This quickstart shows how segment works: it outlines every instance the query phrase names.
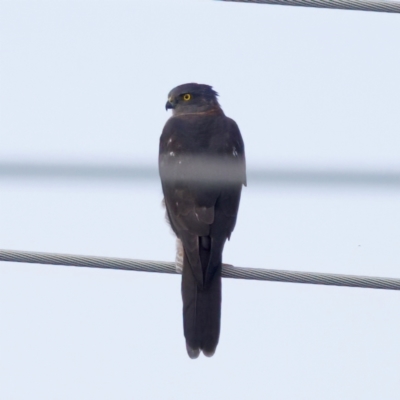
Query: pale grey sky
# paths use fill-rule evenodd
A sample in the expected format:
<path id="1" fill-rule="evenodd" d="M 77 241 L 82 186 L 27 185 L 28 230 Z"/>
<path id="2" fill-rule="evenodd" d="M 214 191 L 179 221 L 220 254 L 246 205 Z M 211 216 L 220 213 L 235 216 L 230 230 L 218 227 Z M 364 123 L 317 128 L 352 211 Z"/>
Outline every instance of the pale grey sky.
<path id="1" fill-rule="evenodd" d="M 167 92 L 176 85 L 192 81 L 214 85 L 226 114 L 238 121 L 245 142 L 249 167 L 265 166 L 384 170 L 400 170 L 400 51 L 400 15 L 227 3 L 202 0 L 124 1 L 38 1 L 0 1 L 0 161 L 120 162 L 156 165 L 159 134 L 169 114 L 164 109 Z M 400 387 L 400 295 L 396 292 L 260 282 L 224 280 L 221 341 L 214 358 L 188 359 L 183 339 L 179 277 L 131 272 L 93 270 L 64 267 L 0 263 L 0 399 L 330 399 L 397 400 Z M 248 185 L 244 190 L 237 227 L 226 247 L 224 261 L 239 266 L 400 277 L 400 190 L 379 188 L 267 187 Z M 156 182 L 120 183 L 5 180 L 0 181 L 0 248 L 163 260 L 174 260 L 174 239 L 163 219 L 161 186 Z"/>

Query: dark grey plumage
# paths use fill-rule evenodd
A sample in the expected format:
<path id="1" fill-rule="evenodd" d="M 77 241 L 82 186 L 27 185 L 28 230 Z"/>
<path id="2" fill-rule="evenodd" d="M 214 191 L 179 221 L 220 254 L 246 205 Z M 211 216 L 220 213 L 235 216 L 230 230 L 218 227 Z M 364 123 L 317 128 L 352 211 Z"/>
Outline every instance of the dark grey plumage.
<path id="1" fill-rule="evenodd" d="M 171 227 L 182 243 L 184 251 L 183 257 L 182 290 L 184 330 L 188 354 L 192 358 L 196 358 L 202 350 L 206 356 L 213 356 L 219 339 L 221 310 L 221 276 L 222 254 L 225 242 L 235 227 L 242 186 L 246 184 L 244 144 L 237 124 L 231 119 L 225 116 L 217 100 L 217 94 L 211 86 L 193 83 L 177 86 L 169 93 L 166 109 L 173 108 L 173 115 L 166 123 L 160 139 L 159 168 L 167 214 Z"/>

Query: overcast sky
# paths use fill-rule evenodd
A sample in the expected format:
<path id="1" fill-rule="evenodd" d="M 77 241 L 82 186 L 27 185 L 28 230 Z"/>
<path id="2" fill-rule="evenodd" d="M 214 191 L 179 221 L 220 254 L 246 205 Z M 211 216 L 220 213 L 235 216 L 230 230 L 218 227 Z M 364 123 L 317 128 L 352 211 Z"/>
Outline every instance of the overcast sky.
<path id="1" fill-rule="evenodd" d="M 192 81 L 214 85 L 225 113 L 236 120 L 244 138 L 249 168 L 257 167 L 357 169 L 363 171 L 400 170 L 400 15 L 245 4 L 201 0 L 117 1 L 16 1 L 0 1 L 0 161 L 76 162 L 139 164 L 156 167 L 159 135 L 169 114 L 164 109 L 167 93 L 176 85 Z M 183 338 L 179 276 L 65 267 L 0 263 L 0 398 L 9 399 L 370 399 L 397 399 L 400 388 L 400 294 L 396 292 L 293 284 L 223 280 L 222 336 L 214 358 L 188 359 Z M 353 188 L 251 185 L 251 181 L 243 193 L 237 226 L 224 254 L 224 261 L 238 266 L 400 277 L 400 190 L 380 187 Z M 40 181 L 3 179 L 0 183 L 0 248 L 173 261 L 175 254 L 174 238 L 165 222 L 159 182 Z"/>

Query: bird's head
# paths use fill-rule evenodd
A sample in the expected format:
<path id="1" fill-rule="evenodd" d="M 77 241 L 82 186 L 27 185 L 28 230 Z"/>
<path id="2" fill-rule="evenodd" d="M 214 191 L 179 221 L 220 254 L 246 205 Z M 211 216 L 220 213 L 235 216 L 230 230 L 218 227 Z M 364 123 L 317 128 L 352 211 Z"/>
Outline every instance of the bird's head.
<path id="1" fill-rule="evenodd" d="M 193 83 L 188 83 L 176 87 L 170 91 L 166 105 L 166 110 L 173 109 L 173 115 L 181 114 L 205 112 L 215 109 L 220 109 L 220 107 L 217 99 L 218 93 L 209 85 Z"/>

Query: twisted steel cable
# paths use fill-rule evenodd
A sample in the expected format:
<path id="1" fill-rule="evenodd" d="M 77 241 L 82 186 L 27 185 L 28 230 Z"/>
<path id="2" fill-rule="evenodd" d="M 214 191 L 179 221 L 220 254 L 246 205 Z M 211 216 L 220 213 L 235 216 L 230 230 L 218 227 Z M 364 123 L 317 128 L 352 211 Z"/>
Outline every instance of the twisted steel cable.
<path id="1" fill-rule="evenodd" d="M 394 13 L 400 13 L 400 2 L 388 1 L 375 1 L 353 0 L 221 0 L 223 1 L 253 3 L 265 4 L 282 5 L 307 7 L 337 9 L 379 12 Z"/>
<path id="2" fill-rule="evenodd" d="M 335 274 L 263 269 L 245 268 L 224 264 L 222 271 L 222 276 L 227 278 L 271 281 L 280 282 L 313 284 L 365 288 L 394 290 L 400 290 L 400 279 Z M 62 254 L 6 250 L 0 250 L 0 261 L 43 264 L 83 267 L 113 269 L 135 271 L 177 274 L 174 262 L 165 262 L 103 257 L 86 256 Z"/>

